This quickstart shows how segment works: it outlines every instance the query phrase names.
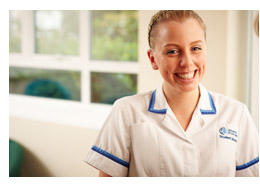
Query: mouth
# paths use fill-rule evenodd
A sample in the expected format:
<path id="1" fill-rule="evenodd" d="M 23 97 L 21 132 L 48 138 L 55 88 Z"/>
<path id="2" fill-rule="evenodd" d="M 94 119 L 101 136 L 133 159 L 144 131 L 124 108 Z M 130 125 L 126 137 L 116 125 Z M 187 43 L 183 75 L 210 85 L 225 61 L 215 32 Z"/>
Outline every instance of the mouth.
<path id="1" fill-rule="evenodd" d="M 175 76 L 183 80 L 193 80 L 197 74 L 198 70 L 196 68 L 196 70 L 188 72 L 174 73 Z"/>

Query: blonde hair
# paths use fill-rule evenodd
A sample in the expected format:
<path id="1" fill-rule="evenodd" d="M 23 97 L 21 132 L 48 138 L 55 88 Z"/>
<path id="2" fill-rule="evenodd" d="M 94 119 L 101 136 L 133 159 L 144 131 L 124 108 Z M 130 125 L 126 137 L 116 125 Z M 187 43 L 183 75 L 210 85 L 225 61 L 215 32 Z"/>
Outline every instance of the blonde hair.
<path id="1" fill-rule="evenodd" d="M 206 38 L 206 26 L 203 21 L 202 19 L 195 11 L 191 10 L 163 10 L 159 11 L 151 18 L 148 29 L 148 42 L 151 49 L 153 46 L 154 35 L 152 31 L 153 31 L 154 26 L 163 21 L 168 20 L 179 21 L 177 22 L 183 21 L 189 18 L 193 18 L 194 19 L 199 23 L 202 28 L 203 29 L 205 38 Z"/>

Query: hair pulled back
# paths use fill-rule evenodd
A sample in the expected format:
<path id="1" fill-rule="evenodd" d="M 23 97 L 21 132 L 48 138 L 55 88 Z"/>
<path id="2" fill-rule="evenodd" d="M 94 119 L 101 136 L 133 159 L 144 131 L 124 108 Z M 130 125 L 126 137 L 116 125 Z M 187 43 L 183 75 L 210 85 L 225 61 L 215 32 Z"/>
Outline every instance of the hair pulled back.
<path id="1" fill-rule="evenodd" d="M 153 46 L 154 41 L 155 37 L 154 35 L 153 28 L 159 23 L 163 21 L 170 20 L 180 22 L 184 21 L 189 18 L 195 19 L 200 25 L 202 28 L 203 29 L 205 38 L 206 38 L 206 27 L 202 19 L 195 11 L 191 10 L 160 10 L 154 15 L 152 17 L 149 24 L 148 31 L 148 42 L 151 49 Z"/>

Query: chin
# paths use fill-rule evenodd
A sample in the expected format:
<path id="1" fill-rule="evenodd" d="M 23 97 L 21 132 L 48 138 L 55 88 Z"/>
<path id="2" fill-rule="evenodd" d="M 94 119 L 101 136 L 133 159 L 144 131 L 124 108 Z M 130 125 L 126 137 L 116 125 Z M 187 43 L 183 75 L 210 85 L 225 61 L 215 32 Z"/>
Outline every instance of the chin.
<path id="1" fill-rule="evenodd" d="M 174 82 L 170 83 L 173 88 L 175 88 L 176 91 L 181 92 L 190 92 L 194 91 L 199 88 L 200 78 L 198 77 L 196 77 L 192 80 L 187 80 L 189 81 L 185 80 L 185 81 L 179 79 L 175 79 L 171 80 Z"/>
<path id="2" fill-rule="evenodd" d="M 178 86 L 179 90 L 182 92 L 191 92 L 196 90 L 197 88 L 198 90 L 199 85 L 197 82 L 196 84 L 186 85 L 182 85 Z"/>
<path id="3" fill-rule="evenodd" d="M 174 92 L 181 93 L 186 93 L 194 91 L 197 89 L 198 89 L 199 85 L 199 82 L 194 83 L 190 84 L 182 84 L 175 82 L 171 82 L 165 81 L 165 83 L 164 83 L 166 87 L 170 88 L 168 89 Z"/>

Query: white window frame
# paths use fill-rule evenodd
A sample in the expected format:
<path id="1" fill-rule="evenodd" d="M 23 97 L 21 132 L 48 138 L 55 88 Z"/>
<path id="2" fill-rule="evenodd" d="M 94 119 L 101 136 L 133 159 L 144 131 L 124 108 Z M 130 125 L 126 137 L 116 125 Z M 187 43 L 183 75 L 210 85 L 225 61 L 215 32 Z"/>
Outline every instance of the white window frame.
<path id="1" fill-rule="evenodd" d="M 100 129 L 112 106 L 105 104 L 95 104 L 90 102 L 90 72 L 128 73 L 138 75 L 139 66 L 137 62 L 128 62 L 108 61 L 110 62 L 93 60 L 90 59 L 90 38 L 91 36 L 90 11 L 80 10 L 79 13 L 79 56 L 57 55 L 52 55 L 38 54 L 34 53 L 34 48 L 35 44 L 34 37 L 34 11 L 27 10 L 23 11 L 19 11 L 21 20 L 22 33 L 21 38 L 21 53 L 9 53 L 9 67 L 19 67 L 44 69 L 67 70 L 76 70 L 81 72 L 81 101 L 76 101 L 62 100 L 47 98 L 28 96 L 16 94 L 9 94 L 9 116 L 14 117 L 51 122 L 61 124 L 82 126 L 96 129 Z"/>

